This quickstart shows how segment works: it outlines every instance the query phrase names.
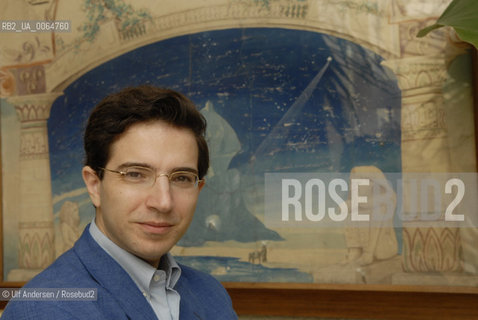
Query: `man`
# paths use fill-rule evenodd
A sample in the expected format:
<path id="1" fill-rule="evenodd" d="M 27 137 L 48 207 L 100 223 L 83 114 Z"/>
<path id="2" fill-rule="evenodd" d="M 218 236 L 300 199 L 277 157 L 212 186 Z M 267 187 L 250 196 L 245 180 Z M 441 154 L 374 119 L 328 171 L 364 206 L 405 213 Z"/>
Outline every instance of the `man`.
<path id="1" fill-rule="evenodd" d="M 220 320 L 237 319 L 229 297 L 220 283 L 211 276 L 175 262 L 169 251 L 185 233 L 192 219 L 199 193 L 209 166 L 208 148 L 205 139 L 206 122 L 192 102 L 182 95 L 174 91 L 147 86 L 125 89 L 102 100 L 91 113 L 84 136 L 86 160 L 82 175 L 92 202 L 96 209 L 95 219 L 86 228 L 74 247 L 61 256 L 49 267 L 27 284 L 26 288 L 96 288 L 98 299 L 91 301 L 10 301 L 1 319 L 172 319 L 187 319 Z"/>

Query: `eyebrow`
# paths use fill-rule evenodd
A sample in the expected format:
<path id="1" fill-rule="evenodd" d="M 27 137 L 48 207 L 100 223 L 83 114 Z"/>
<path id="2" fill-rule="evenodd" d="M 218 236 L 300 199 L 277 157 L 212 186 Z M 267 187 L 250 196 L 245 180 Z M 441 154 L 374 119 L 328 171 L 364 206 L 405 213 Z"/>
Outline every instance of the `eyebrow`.
<path id="1" fill-rule="evenodd" d="M 178 172 L 180 171 L 191 172 L 197 175 L 198 175 L 198 170 L 194 169 L 195 168 L 185 167 L 177 167 L 170 171 L 173 172 Z"/>
<path id="2" fill-rule="evenodd" d="M 135 162 L 127 162 L 120 165 L 117 170 L 123 170 L 130 167 L 139 167 L 148 168 L 152 170 L 156 170 L 156 168 L 147 163 Z M 198 170 L 190 167 L 175 167 L 168 173 L 183 171 L 187 172 L 191 172 L 197 175 L 198 175 Z"/>
<path id="3" fill-rule="evenodd" d="M 155 168 L 150 165 L 146 163 L 134 162 L 128 162 L 121 164 L 118 168 L 118 170 L 125 169 L 131 167 L 142 167 L 152 169 L 154 170 Z"/>

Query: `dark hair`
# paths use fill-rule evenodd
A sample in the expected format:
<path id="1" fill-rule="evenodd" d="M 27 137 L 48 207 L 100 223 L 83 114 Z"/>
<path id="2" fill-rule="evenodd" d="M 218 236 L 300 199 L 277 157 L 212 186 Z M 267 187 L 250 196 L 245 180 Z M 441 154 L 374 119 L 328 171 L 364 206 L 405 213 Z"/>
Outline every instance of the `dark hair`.
<path id="1" fill-rule="evenodd" d="M 108 96 L 101 100 L 93 110 L 89 117 L 84 136 L 84 147 L 86 155 L 85 164 L 97 172 L 101 180 L 104 172 L 100 168 L 105 167 L 110 155 L 111 144 L 130 127 L 134 124 L 160 120 L 176 127 L 190 129 L 195 136 L 198 148 L 198 173 L 200 180 L 205 176 L 209 167 L 209 153 L 207 144 L 205 139 L 206 121 L 192 101 L 180 93 L 172 90 L 146 85 L 137 87 L 126 88 L 117 93 Z"/>

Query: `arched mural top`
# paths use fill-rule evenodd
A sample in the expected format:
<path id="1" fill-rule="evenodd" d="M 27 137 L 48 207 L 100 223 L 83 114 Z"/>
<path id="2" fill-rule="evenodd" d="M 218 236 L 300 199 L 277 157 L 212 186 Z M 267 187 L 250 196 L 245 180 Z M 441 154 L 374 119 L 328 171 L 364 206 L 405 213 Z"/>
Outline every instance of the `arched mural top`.
<path id="1" fill-rule="evenodd" d="M 56 57 L 51 63 L 45 66 L 47 91 L 61 91 L 76 79 L 97 66 L 118 56 L 142 46 L 170 38 L 200 32 L 236 28 L 254 28 L 259 27 L 293 29 L 323 33 L 352 41 L 378 54 L 386 59 L 395 58 L 400 55 L 400 37 L 398 25 L 390 23 L 389 11 L 383 1 L 368 1 L 360 4 L 355 1 L 272 0 L 268 1 L 248 0 L 215 0 L 206 6 L 190 5 L 185 4 L 176 6 L 176 11 L 166 12 L 154 12 L 153 7 L 145 11 L 137 10 L 137 15 L 143 17 L 132 26 L 125 28 L 113 16 L 98 22 L 90 15 L 83 27 L 83 33 L 76 31 L 76 39 L 71 41 L 73 35 L 68 35 L 70 42 L 62 39 L 63 34 L 56 34 Z M 96 32 L 86 33 L 84 26 L 88 26 Z M 59 15 L 68 8 L 62 8 L 61 2 L 58 9 Z M 141 8 L 141 3 L 135 4 L 135 8 Z M 97 29 L 91 28 L 96 23 Z"/>

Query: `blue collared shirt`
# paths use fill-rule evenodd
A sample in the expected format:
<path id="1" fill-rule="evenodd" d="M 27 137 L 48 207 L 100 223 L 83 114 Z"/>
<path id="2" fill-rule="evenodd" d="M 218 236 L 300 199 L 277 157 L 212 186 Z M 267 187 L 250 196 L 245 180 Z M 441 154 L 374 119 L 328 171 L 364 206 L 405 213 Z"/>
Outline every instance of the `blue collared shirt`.
<path id="1" fill-rule="evenodd" d="M 124 270 L 128 273 L 150 304 L 159 320 L 179 320 L 180 294 L 173 289 L 179 279 L 181 274 L 181 269 L 172 256 L 168 253 L 164 255 L 161 259 L 158 269 L 155 268 L 148 263 L 132 254 L 121 248 L 112 241 L 99 229 L 95 223 L 95 218 L 90 225 L 89 231 L 94 240 L 115 260 L 121 265 Z"/>

